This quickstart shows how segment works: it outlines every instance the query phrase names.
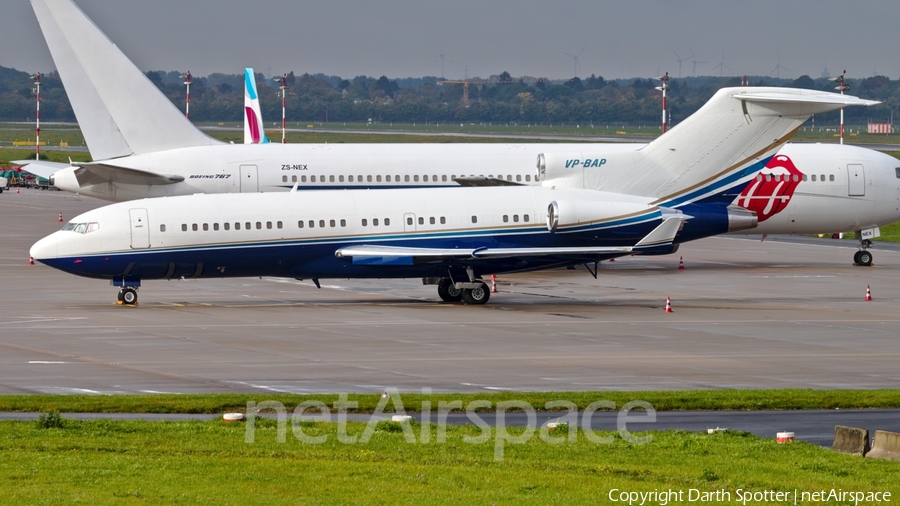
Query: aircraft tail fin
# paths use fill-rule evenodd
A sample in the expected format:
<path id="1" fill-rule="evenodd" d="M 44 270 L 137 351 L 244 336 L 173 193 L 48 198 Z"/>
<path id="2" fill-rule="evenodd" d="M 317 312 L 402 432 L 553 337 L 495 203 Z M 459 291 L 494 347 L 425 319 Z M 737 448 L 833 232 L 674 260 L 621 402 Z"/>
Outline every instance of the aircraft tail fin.
<path id="1" fill-rule="evenodd" d="M 741 187 L 761 170 L 769 159 L 801 126 L 811 115 L 856 105 L 870 105 L 878 103 L 850 96 L 812 90 L 766 87 L 722 88 L 698 111 L 650 143 L 638 149 L 613 152 L 596 145 L 581 152 L 567 153 L 547 153 L 539 159 L 539 169 L 545 168 L 548 179 L 558 180 L 550 184 L 598 189 L 614 188 L 618 192 L 657 198 L 655 205 L 676 208 L 686 203 L 715 199 L 727 205 L 740 191 L 731 196 L 735 189 Z"/>
<path id="2" fill-rule="evenodd" d="M 264 144 L 269 143 L 265 133 L 264 124 L 262 118 L 255 77 L 254 72 L 252 68 L 245 68 L 244 119 L 244 144 Z"/>
<path id="3" fill-rule="evenodd" d="M 171 102 L 71 0 L 31 0 L 32 6 L 93 158 L 98 160 L 185 147 L 208 145 L 219 143 L 196 128 Z"/>

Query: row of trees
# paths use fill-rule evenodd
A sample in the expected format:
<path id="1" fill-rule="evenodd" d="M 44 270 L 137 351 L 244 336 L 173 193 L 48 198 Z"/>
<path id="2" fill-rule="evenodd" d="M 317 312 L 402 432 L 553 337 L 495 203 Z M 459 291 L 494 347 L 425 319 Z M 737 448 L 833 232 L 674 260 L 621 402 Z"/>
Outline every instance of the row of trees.
<path id="1" fill-rule="evenodd" d="M 504 72 L 494 77 L 491 84 L 469 84 L 469 104 L 463 102 L 463 84 L 439 84 L 436 77 L 409 78 L 397 80 L 359 76 L 349 80 L 321 74 L 295 76 L 292 71 L 288 76 L 287 115 L 291 121 L 359 122 L 363 121 L 425 123 L 489 122 L 656 125 L 660 118 L 660 94 L 653 79 L 609 80 L 593 75 L 585 79 L 575 78 L 565 81 L 520 80 Z M 193 80 L 191 91 L 191 120 L 205 122 L 241 122 L 243 117 L 243 75 L 212 74 Z M 900 103 L 900 83 L 881 76 L 848 81 L 852 94 L 883 101 L 884 105 L 868 108 L 852 108 L 846 111 L 848 124 L 863 124 L 868 120 L 889 121 Z M 694 77 L 671 80 L 668 104 L 673 124 L 693 113 L 721 87 L 741 85 L 739 78 Z M 0 119 L 21 121 L 35 118 L 31 78 L 26 73 L 0 67 Z M 74 115 L 58 75 L 53 73 L 43 77 L 41 119 L 52 121 L 75 121 Z M 184 107 L 185 88 L 178 72 L 151 71 L 146 74 L 179 109 Z M 281 120 L 281 105 L 276 82 L 256 74 L 263 115 L 269 121 Z M 752 85 L 774 85 L 833 91 L 834 82 L 802 76 L 794 81 L 752 77 Z M 837 112 L 818 117 L 819 124 L 836 121 Z"/>

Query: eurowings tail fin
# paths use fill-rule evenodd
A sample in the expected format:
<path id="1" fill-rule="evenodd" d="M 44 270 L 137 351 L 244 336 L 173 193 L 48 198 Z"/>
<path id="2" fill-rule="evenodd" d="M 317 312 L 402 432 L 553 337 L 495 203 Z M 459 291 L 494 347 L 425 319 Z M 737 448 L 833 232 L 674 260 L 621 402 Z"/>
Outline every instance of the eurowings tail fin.
<path id="1" fill-rule="evenodd" d="M 169 100 L 103 33 L 71 0 L 31 0 L 32 6 L 93 158 L 99 160 L 185 147 L 208 145 L 219 143 L 196 128 Z"/>
<path id="2" fill-rule="evenodd" d="M 244 118 L 244 144 L 264 144 L 269 143 L 265 133 L 261 112 L 254 72 L 252 68 L 245 68 Z"/>

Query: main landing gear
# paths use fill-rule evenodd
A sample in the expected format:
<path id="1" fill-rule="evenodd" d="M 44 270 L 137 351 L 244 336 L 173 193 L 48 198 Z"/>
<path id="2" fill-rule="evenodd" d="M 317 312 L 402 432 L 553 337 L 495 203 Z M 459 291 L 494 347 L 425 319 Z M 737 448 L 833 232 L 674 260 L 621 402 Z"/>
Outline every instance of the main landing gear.
<path id="1" fill-rule="evenodd" d="M 471 282 L 454 282 L 450 277 L 441 278 L 437 283 L 439 296 L 443 301 L 450 302 L 457 302 L 461 301 L 466 304 L 477 305 L 481 305 L 487 303 L 490 297 L 490 288 L 486 283 L 480 280 L 475 280 Z"/>
<path id="2" fill-rule="evenodd" d="M 136 305 L 138 297 L 137 294 L 137 288 L 131 287 L 123 287 L 119 292 L 117 298 L 117 304 L 122 305 Z"/>
<path id="3" fill-rule="evenodd" d="M 860 251 L 857 251 L 854 255 L 854 264 L 860 266 L 871 266 L 873 261 L 873 257 L 872 253 L 867 250 L 872 244 L 870 240 L 866 239 L 860 239 Z"/>

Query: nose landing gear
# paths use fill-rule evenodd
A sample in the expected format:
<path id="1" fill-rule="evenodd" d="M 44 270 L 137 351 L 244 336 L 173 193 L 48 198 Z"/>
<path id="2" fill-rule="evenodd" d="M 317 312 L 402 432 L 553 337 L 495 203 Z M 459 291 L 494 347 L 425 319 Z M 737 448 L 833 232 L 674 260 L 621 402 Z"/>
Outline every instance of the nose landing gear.
<path id="1" fill-rule="evenodd" d="M 854 264 L 858 266 L 871 266 L 873 262 L 873 255 L 868 250 L 872 243 L 869 239 L 860 239 L 860 250 L 854 254 Z"/>
<path id="2" fill-rule="evenodd" d="M 128 287 L 123 287 L 119 292 L 117 298 L 117 305 L 137 305 L 137 301 L 138 297 L 136 288 Z"/>

